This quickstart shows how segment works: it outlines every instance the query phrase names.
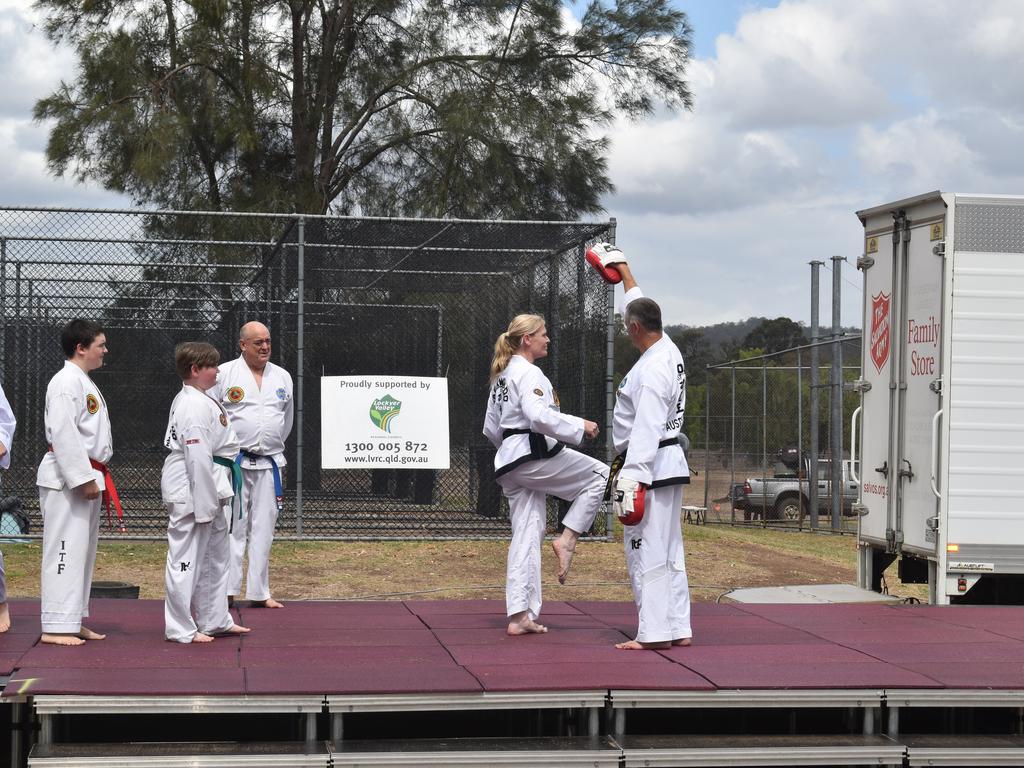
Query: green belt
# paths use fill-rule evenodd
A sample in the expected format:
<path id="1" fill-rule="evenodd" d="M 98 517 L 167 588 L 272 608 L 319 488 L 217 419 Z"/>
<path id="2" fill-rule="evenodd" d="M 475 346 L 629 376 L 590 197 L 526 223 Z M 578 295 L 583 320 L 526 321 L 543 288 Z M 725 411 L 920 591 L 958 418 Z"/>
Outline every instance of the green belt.
<path id="1" fill-rule="evenodd" d="M 216 464 L 230 469 L 234 494 L 232 505 L 234 507 L 237 501 L 238 509 L 238 519 L 241 520 L 243 515 L 242 495 L 243 483 L 243 478 L 241 468 L 233 460 L 215 455 L 212 460 Z"/>

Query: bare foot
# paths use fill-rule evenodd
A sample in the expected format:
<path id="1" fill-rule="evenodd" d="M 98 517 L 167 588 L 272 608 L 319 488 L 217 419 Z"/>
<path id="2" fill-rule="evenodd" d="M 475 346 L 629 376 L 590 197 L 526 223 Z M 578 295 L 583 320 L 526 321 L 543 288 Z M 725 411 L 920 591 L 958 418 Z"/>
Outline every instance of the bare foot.
<path id="1" fill-rule="evenodd" d="M 552 547 L 558 559 L 559 566 L 558 579 L 560 584 L 565 584 L 570 569 L 576 545 L 575 541 L 571 546 L 561 538 L 557 538 L 552 541 Z"/>
<path id="2" fill-rule="evenodd" d="M 511 636 L 516 636 L 534 633 L 541 634 L 548 632 L 548 628 L 538 623 L 531 619 L 524 613 L 519 613 L 509 617 L 510 620 L 507 629 L 507 634 Z"/>
<path id="3" fill-rule="evenodd" d="M 676 639 L 672 641 L 672 646 L 686 647 L 692 645 L 692 638 L 687 637 L 687 638 Z"/>
<path id="4" fill-rule="evenodd" d="M 106 634 L 101 634 L 82 626 L 78 634 L 79 637 L 85 640 L 101 640 L 106 638 Z"/>
<path id="5" fill-rule="evenodd" d="M 42 643 L 66 646 L 77 646 L 85 644 L 86 640 L 74 633 L 42 633 L 40 637 L 40 642 Z"/>
<path id="6" fill-rule="evenodd" d="M 196 632 L 193 636 L 191 642 L 194 643 L 206 643 L 213 642 L 214 638 L 211 636 L 200 632 Z"/>
<path id="7" fill-rule="evenodd" d="M 251 607 L 279 608 L 283 608 L 285 605 L 272 598 L 268 598 L 265 600 L 257 600 L 251 601 Z"/>
<path id="8" fill-rule="evenodd" d="M 8 602 L 0 603 L 0 633 L 6 632 L 11 628 L 11 623 Z"/>
<path id="9" fill-rule="evenodd" d="M 616 644 L 615 648 L 625 650 L 663 650 L 671 647 L 671 641 L 653 642 L 640 642 L 635 640 L 631 640 L 626 642 Z"/>
<path id="10" fill-rule="evenodd" d="M 233 623 L 229 629 L 225 630 L 222 634 L 242 634 L 250 632 L 252 630 L 250 628 L 242 626 Z"/>

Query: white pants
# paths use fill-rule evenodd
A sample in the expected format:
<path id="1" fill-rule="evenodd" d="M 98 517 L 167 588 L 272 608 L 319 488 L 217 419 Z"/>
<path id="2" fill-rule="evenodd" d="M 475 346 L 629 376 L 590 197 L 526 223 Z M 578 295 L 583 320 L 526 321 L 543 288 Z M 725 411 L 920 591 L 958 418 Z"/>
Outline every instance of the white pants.
<path id="1" fill-rule="evenodd" d="M 246 600 L 263 601 L 272 597 L 269 582 L 269 557 L 275 531 L 278 512 L 272 469 L 248 469 L 242 468 L 244 517 L 238 521 L 236 509 L 233 529 L 230 535 L 230 562 L 227 581 L 227 595 L 237 596 L 241 594 L 242 574 L 242 565 L 248 539 L 248 565 L 246 577 Z"/>
<path id="2" fill-rule="evenodd" d="M 212 635 L 229 629 L 234 623 L 228 608 L 226 587 L 228 548 L 226 514 L 216 515 L 211 522 L 197 523 L 188 505 L 180 503 L 167 504 L 169 516 L 168 529 L 168 551 L 165 575 L 165 637 L 169 640 L 185 643 L 191 642 L 196 632 Z"/>
<path id="3" fill-rule="evenodd" d="M 639 625 L 636 640 L 640 642 L 660 642 L 691 637 L 689 592 L 685 564 L 680 517 L 683 495 L 682 484 L 646 490 L 645 517 L 635 526 L 626 526 L 624 533 L 625 557 L 639 616 Z"/>
<path id="4" fill-rule="evenodd" d="M 608 467 L 598 460 L 568 448 L 564 448 L 552 458 L 527 461 L 497 479 L 509 503 L 512 532 L 507 564 L 506 599 L 508 616 L 525 611 L 534 620 L 539 616 L 542 602 L 540 549 L 546 530 L 546 496 L 550 495 L 573 501 L 563 521 L 566 526 L 580 533 L 589 530 L 601 505 L 608 474 Z"/>
<path id="5" fill-rule="evenodd" d="M 65 488 L 60 490 L 39 487 L 41 513 L 43 520 L 43 545 L 41 571 L 41 624 L 43 633 L 80 633 L 83 619 L 89 616 L 89 599 L 95 563 L 100 517 L 101 496 L 88 501 L 80 489 Z"/>

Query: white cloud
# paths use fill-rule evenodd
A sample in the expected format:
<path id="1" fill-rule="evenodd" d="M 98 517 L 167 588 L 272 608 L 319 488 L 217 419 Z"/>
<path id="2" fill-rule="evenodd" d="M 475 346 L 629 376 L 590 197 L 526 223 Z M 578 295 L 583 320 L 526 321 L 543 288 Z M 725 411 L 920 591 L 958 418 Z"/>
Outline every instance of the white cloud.
<path id="1" fill-rule="evenodd" d="M 951 172 L 961 177 L 978 164 L 976 155 L 967 145 L 965 137 L 940 120 L 936 112 L 930 109 L 909 119 L 893 123 L 880 130 L 870 126 L 861 127 L 856 144 L 856 150 L 865 177 L 885 185 L 888 179 L 897 180 L 901 186 L 922 190 L 938 188 L 948 182 Z"/>
<path id="2" fill-rule="evenodd" d="M 54 47 L 43 34 L 38 13 L 25 0 L 0 0 L 0 68 L 5 86 L 0 92 L 0 163 L 4 169 L 4 182 L 0 204 L 22 206 L 97 207 L 126 207 L 129 203 L 124 197 L 89 184 L 79 184 L 71 178 L 54 178 L 45 167 L 45 147 L 49 128 L 30 119 L 36 101 L 52 92 L 60 83 L 73 77 L 76 64 L 73 52 L 64 46 Z"/>
<path id="3" fill-rule="evenodd" d="M 0 116 L 23 117 L 29 116 L 36 100 L 46 95 L 59 85 L 60 80 L 73 76 L 75 65 L 73 53 L 65 47 L 54 48 L 46 38 L 38 25 L 34 12 L 9 6 L 5 7 L 0 6 L 0 69 L 6 86 L 0 92 Z"/>
<path id="4" fill-rule="evenodd" d="M 861 306 L 860 277 L 853 266 L 859 254 L 862 230 L 854 212 L 856 204 L 853 200 L 833 199 L 809 209 L 769 200 L 740 212 L 713 212 L 693 216 L 656 214 L 627 216 L 617 221 L 617 240 L 630 259 L 635 275 L 647 294 L 660 303 L 668 323 L 703 325 L 755 316 L 785 316 L 804 321 L 810 318 L 810 260 L 824 261 L 831 267 L 830 256 L 842 255 L 850 261 L 843 268 L 843 323 L 858 326 Z M 831 276 L 821 271 L 821 316 L 827 325 L 830 317 Z M 844 243 L 847 247 L 836 251 L 823 243 Z"/>
<path id="5" fill-rule="evenodd" d="M 859 27 L 828 3 L 784 2 L 778 7 L 750 12 L 741 19 L 735 34 L 719 37 L 716 64 L 718 86 L 707 95 L 707 109 L 726 116 L 741 129 L 796 125 L 838 125 L 871 113 L 882 114 L 889 106 L 885 90 L 866 73 L 858 57 Z"/>
<path id="6" fill-rule="evenodd" d="M 1024 67 L 1024 4 L 1014 0 L 965 3 L 958 0 L 787 0 L 776 7 L 748 10 L 732 33 L 718 36 L 715 57 L 695 62 L 690 72 L 696 107 L 692 114 L 665 116 L 640 126 L 620 126 L 614 133 L 610 167 L 617 191 L 607 206 L 619 219 L 619 243 L 652 270 L 670 321 L 697 324 L 754 315 L 787 315 L 805 322 L 809 317 L 809 261 L 842 254 L 854 262 L 861 248 L 861 229 L 853 211 L 931 190 L 1024 194 L 1024 78 L 1016 76 Z M 860 324 L 860 274 L 848 266 L 844 271 L 843 323 Z M 822 286 L 822 317 L 828 318 L 830 286 Z M 679 261 L 666 257 L 665 251 L 691 255 Z"/>

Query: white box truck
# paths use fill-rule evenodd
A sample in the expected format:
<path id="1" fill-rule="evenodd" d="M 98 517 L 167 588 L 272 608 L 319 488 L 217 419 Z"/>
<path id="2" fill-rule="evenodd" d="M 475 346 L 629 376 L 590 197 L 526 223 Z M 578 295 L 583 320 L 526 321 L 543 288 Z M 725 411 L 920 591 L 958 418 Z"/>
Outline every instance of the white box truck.
<path id="1" fill-rule="evenodd" d="M 862 587 L 879 591 L 883 571 L 898 558 L 902 580 L 929 584 L 931 603 L 1024 603 L 1024 197 L 950 194 L 938 191 L 857 212 L 865 230 L 864 252 L 857 265 L 863 271 L 864 305 L 861 400 L 851 426 L 851 455 L 859 487 L 858 576 Z"/>

